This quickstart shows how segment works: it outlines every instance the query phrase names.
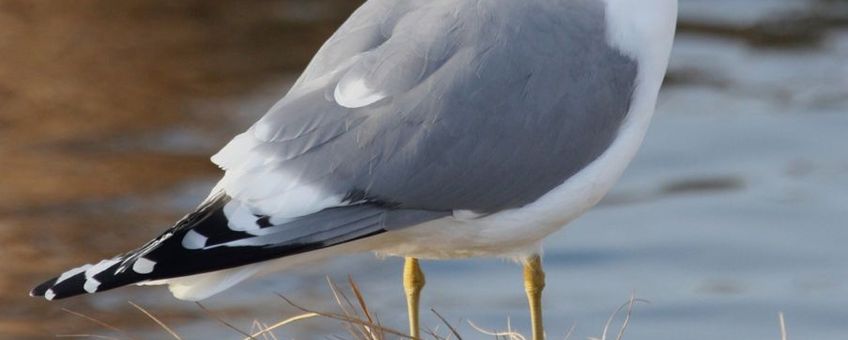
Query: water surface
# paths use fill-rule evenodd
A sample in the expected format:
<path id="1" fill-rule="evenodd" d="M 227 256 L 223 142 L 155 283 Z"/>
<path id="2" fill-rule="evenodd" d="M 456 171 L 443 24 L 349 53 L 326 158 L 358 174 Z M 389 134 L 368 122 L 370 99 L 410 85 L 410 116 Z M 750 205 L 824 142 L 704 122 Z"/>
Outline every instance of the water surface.
<path id="1" fill-rule="evenodd" d="M 681 2 L 681 25 L 668 80 L 643 149 L 617 187 L 599 207 L 546 241 L 545 261 L 548 279 L 544 306 L 549 336 L 563 335 L 574 325 L 573 340 L 599 335 L 606 317 L 633 293 L 651 303 L 637 305 L 626 339 L 778 339 L 777 312 L 785 311 L 792 339 L 844 339 L 848 314 L 848 272 L 845 268 L 848 208 L 848 5 L 845 1 L 688 1 Z M 64 307 L 107 321 L 134 334 L 157 339 L 165 335 L 125 302 L 130 299 L 147 307 L 188 339 L 240 337 L 190 303 L 173 300 L 165 288 L 134 288 L 52 303 L 23 296 L 32 284 L 67 267 L 113 255 L 144 242 L 200 201 L 219 173 L 206 158 L 259 115 L 282 93 L 316 47 L 354 6 L 344 1 L 252 2 L 248 5 L 192 1 L 170 6 L 136 0 L 106 7 L 104 1 L 88 1 L 76 6 L 3 0 L 0 5 L 0 49 L 5 59 L 0 65 L 0 153 L 6 169 L 0 186 L 0 339 L 43 338 L 70 333 L 117 335 L 59 310 Z M 269 323 L 296 314 L 273 294 L 279 292 L 313 308 L 334 309 L 323 276 L 342 281 L 351 273 L 384 323 L 403 330 L 405 319 L 400 276 L 401 261 L 363 255 L 250 281 L 204 303 L 244 330 L 256 319 Z M 464 320 L 492 329 L 505 329 L 509 317 L 514 328 L 526 331 L 528 323 L 519 267 L 505 261 L 484 259 L 423 263 L 428 279 L 422 306 L 436 308 L 468 338 L 482 338 Z M 276 334 L 283 338 L 312 338 L 316 335 L 347 334 L 335 321 L 306 321 Z M 435 328 L 440 322 L 427 312 L 423 323 Z"/>

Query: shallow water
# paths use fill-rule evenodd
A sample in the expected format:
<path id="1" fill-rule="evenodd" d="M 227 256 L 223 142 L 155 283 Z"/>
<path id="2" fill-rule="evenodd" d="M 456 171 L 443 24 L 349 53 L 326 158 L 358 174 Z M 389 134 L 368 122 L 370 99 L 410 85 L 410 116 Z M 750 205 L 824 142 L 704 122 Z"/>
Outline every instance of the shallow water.
<path id="1" fill-rule="evenodd" d="M 545 305 L 548 334 L 560 338 L 574 325 L 573 340 L 600 335 L 604 320 L 632 294 L 652 302 L 636 305 L 626 339 L 667 339 L 778 339 L 777 313 L 785 312 L 792 339 L 842 339 L 848 329 L 848 270 L 845 266 L 848 210 L 848 8 L 848 1 L 719 1 L 681 0 L 681 30 L 656 118 L 641 152 L 612 194 L 596 209 L 546 241 L 545 263 L 548 276 Z M 165 334 L 125 302 L 130 299 L 146 307 L 188 339 L 239 336 L 190 303 L 176 301 L 162 288 L 131 288 L 55 303 L 26 298 L 23 293 L 40 279 L 68 267 L 123 251 L 144 241 L 203 198 L 218 172 L 204 159 L 262 112 L 280 95 L 305 59 L 351 7 L 334 7 L 334 1 L 266 3 L 237 8 L 196 3 L 165 8 L 131 2 L 116 15 L 97 14 L 102 4 L 91 0 L 76 10 L 43 8 L 23 2 L 4 1 L 0 24 L 5 38 L 0 50 L 14 58 L 0 63 L 0 154 L 8 166 L 0 191 L 0 338 L 41 338 L 70 333 L 116 334 L 59 310 L 63 307 L 82 312 L 144 337 L 162 338 Z M 399 260 L 362 255 L 251 281 L 203 303 L 245 330 L 254 318 L 269 323 L 297 313 L 274 295 L 276 291 L 316 309 L 333 309 L 325 274 L 341 282 L 351 273 L 384 323 L 401 329 L 405 326 Z M 504 329 L 508 318 L 515 329 L 527 331 L 527 320 L 519 266 L 499 260 L 423 262 L 428 281 L 421 306 L 435 308 L 468 338 L 485 338 L 467 325 L 466 319 L 488 329 Z M 284 339 L 347 333 L 334 321 L 305 321 L 276 334 Z M 424 325 L 440 325 L 433 315 L 425 312 Z M 52 18 L 35 30 L 34 17 Z M 242 41 L 243 36 L 259 36 L 258 41 Z M 160 28 L 149 31 L 151 20 Z"/>

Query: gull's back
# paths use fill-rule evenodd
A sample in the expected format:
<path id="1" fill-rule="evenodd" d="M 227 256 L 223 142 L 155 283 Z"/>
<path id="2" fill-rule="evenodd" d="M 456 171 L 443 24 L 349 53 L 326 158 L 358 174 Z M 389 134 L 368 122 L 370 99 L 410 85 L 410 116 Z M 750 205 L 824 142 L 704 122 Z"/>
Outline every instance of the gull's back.
<path id="1" fill-rule="evenodd" d="M 288 188 L 292 177 L 328 193 L 343 197 L 355 191 L 402 207 L 437 211 L 470 210 L 488 213 L 528 204 L 586 166 L 609 146 L 628 111 L 638 63 L 604 43 L 606 31 L 602 1 L 370 1 L 358 10 L 322 48 L 288 95 L 236 142 L 232 151 L 227 149 L 215 160 L 229 170 L 228 190 L 234 197 L 249 200 L 273 182 Z M 261 182 L 241 179 L 254 177 L 258 172 L 267 175 Z M 263 213 L 274 213 L 277 208 L 268 206 Z"/>

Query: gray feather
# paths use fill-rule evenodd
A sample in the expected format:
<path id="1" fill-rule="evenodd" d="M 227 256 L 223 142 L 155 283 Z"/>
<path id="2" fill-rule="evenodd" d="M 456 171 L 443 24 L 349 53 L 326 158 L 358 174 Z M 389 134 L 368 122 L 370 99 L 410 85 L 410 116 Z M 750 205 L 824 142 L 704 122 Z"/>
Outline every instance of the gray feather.
<path id="1" fill-rule="evenodd" d="M 398 208 L 438 211 L 467 210 L 488 213 L 526 205 L 553 189 L 593 161 L 610 145 L 629 109 L 637 70 L 636 62 L 607 44 L 603 2 L 590 0 L 570 1 L 417 1 L 369 0 L 324 46 L 290 93 L 251 129 L 258 145 L 250 151 L 267 160 L 263 166 L 341 196 L 357 190 L 376 200 L 393 203 Z M 345 108 L 333 101 L 333 88 L 352 79 L 363 79 L 368 87 L 386 94 L 387 98 L 361 108 Z"/>

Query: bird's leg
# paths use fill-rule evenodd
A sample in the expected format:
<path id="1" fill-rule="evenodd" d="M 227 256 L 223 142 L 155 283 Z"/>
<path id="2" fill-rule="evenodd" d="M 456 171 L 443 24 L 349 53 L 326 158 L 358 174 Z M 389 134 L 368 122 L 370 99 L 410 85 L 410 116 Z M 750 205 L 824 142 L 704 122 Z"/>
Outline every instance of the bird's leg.
<path id="1" fill-rule="evenodd" d="M 421 290 L 425 284 L 425 278 L 423 273 L 416 258 L 406 257 L 404 266 L 403 283 L 406 296 L 408 310 L 409 330 L 410 336 L 416 339 L 420 339 L 419 322 L 419 299 Z"/>
<path id="2" fill-rule="evenodd" d="M 535 255 L 525 261 L 523 270 L 524 274 L 524 281 L 525 289 L 528 299 L 531 316 L 532 328 L 532 340 L 544 340 L 544 332 L 542 314 L 541 298 L 543 289 L 545 286 L 545 274 L 542 267 L 541 259 L 539 255 Z"/>

